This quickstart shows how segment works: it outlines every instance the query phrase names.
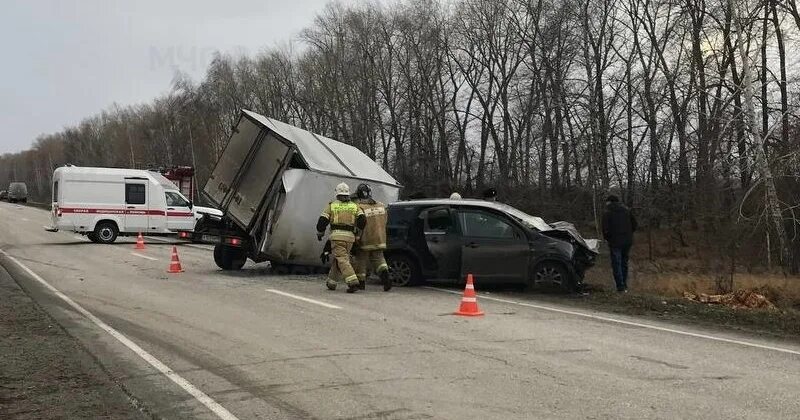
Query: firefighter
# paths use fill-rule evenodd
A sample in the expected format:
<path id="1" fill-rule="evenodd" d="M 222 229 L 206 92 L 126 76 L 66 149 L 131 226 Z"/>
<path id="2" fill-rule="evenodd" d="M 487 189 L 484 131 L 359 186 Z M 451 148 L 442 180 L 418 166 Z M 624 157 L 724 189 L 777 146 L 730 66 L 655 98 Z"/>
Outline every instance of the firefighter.
<path id="1" fill-rule="evenodd" d="M 358 279 L 350 260 L 350 253 L 358 231 L 364 228 L 366 221 L 364 213 L 357 204 L 350 200 L 350 189 L 346 183 L 341 183 L 335 187 L 336 199 L 328 204 L 324 209 L 317 223 L 317 239 L 321 241 L 327 228 L 330 224 L 330 234 L 331 252 L 333 259 L 326 283 L 329 290 L 335 290 L 340 276 L 348 286 L 347 293 L 354 293 L 358 288 Z"/>
<path id="2" fill-rule="evenodd" d="M 384 291 L 389 291 L 392 286 L 387 265 L 383 253 L 386 248 L 386 235 L 387 213 L 385 204 L 372 199 L 370 186 L 362 183 L 357 187 L 355 199 L 359 207 L 365 215 L 367 222 L 354 247 L 353 258 L 354 266 L 358 279 L 360 289 L 365 289 L 367 273 L 369 269 L 379 276 L 382 282 Z"/>

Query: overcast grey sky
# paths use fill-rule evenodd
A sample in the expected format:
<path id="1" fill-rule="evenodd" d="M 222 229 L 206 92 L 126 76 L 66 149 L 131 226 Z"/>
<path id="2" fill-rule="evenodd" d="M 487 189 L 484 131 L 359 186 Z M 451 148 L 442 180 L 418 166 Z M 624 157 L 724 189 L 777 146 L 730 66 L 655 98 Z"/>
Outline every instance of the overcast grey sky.
<path id="1" fill-rule="evenodd" d="M 3 48 L 0 73 L 0 154 L 27 149 L 39 134 L 56 132 L 116 103 L 126 105 L 144 102 L 168 90 L 176 69 L 186 72 L 196 80 L 202 77 L 214 51 L 256 53 L 264 48 L 284 44 L 294 39 L 299 31 L 312 23 L 315 14 L 324 8 L 329 0 L 129 0 L 0 0 L 0 44 Z"/>

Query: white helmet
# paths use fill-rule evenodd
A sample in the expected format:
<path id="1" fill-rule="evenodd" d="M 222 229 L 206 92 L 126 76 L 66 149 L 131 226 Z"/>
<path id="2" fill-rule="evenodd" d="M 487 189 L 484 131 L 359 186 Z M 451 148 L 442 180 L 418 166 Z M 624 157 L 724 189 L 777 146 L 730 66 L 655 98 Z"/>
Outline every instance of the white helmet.
<path id="1" fill-rule="evenodd" d="M 458 200 L 462 199 L 462 197 L 459 193 L 455 192 L 451 194 L 450 197 L 451 200 Z"/>
<path id="2" fill-rule="evenodd" d="M 349 196 L 350 194 L 350 190 L 349 186 L 345 183 L 341 183 L 336 186 L 335 191 L 336 196 Z"/>

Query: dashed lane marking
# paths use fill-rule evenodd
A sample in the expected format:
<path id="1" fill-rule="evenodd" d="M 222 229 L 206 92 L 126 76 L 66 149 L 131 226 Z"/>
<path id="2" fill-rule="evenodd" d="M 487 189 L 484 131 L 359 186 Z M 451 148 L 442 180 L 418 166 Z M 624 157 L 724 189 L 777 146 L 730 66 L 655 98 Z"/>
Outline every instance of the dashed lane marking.
<path id="1" fill-rule="evenodd" d="M 676 334 L 680 335 L 726 343 L 796 355 L 800 355 L 800 351 L 779 347 L 767 345 L 740 340 L 726 338 L 712 335 L 697 333 L 671 328 L 608 317 L 607 316 L 597 315 L 576 311 L 562 309 L 543 305 L 534 304 L 499 298 L 479 295 L 480 299 L 516 305 L 586 318 L 607 322 L 648 329 Z M 425 288 L 442 292 L 460 295 L 463 292 L 433 287 L 425 287 Z"/>
<path id="2" fill-rule="evenodd" d="M 128 348 L 192 396 L 198 401 L 223 420 L 239 420 L 234 415 L 213 399 L 189 382 L 164 363 L 159 360 L 121 333 L 104 322 L 54 287 L 29 268 L 0 248 L 0 253 L 21 268 L 33 278 L 73 308 Z"/>
<path id="3" fill-rule="evenodd" d="M 147 236 L 147 239 L 165 243 L 171 243 L 169 244 L 179 245 L 182 247 L 187 247 L 194 248 L 206 251 L 213 251 L 213 247 L 186 243 L 182 242 L 175 242 L 167 240 L 162 238 Z"/>
<path id="4" fill-rule="evenodd" d="M 141 254 L 135 252 L 131 252 L 130 254 L 141 258 L 146 259 L 153 261 L 158 261 L 158 259 L 156 258 Z"/>
<path id="5" fill-rule="evenodd" d="M 293 294 L 273 289 L 266 289 L 266 291 L 276 294 L 291 298 L 302 301 L 314 304 L 325 307 L 331 309 L 342 309 L 341 307 L 331 304 L 313 299 Z"/>

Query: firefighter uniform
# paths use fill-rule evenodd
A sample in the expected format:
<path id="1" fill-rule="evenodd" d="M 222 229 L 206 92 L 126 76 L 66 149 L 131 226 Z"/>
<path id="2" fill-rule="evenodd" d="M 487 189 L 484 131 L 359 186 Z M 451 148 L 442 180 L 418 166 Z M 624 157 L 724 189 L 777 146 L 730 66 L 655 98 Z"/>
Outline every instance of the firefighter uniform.
<path id="1" fill-rule="evenodd" d="M 354 266 L 361 288 L 364 288 L 368 270 L 380 276 L 384 284 L 384 289 L 388 291 L 391 287 L 388 270 L 388 266 L 384 258 L 383 252 L 386 248 L 386 236 L 387 214 L 386 205 L 371 198 L 359 198 L 356 202 L 365 215 L 366 219 L 366 225 L 359 237 L 354 247 L 353 256 Z"/>
<path id="2" fill-rule="evenodd" d="M 352 292 L 358 285 L 358 279 L 350 260 L 350 253 L 356 238 L 357 225 L 363 225 L 364 214 L 357 204 L 351 201 L 343 201 L 338 199 L 329 203 L 324 209 L 318 222 L 317 231 L 320 236 L 325 229 L 326 225 L 330 225 L 330 234 L 331 252 L 333 259 L 326 283 L 329 289 L 334 290 L 338 280 L 343 280 L 348 286 L 348 291 Z"/>

